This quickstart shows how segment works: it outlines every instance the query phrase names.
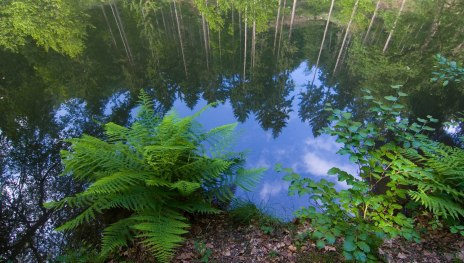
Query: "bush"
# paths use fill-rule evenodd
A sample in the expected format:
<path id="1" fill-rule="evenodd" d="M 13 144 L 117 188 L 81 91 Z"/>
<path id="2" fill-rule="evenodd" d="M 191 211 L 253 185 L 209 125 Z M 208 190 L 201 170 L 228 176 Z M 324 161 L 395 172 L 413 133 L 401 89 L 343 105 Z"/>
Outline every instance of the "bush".
<path id="1" fill-rule="evenodd" d="M 327 104 L 327 110 L 331 112 L 331 126 L 322 130 L 327 134 L 337 137 L 337 141 L 343 145 L 337 153 L 349 155 L 351 161 L 358 165 L 359 175 L 353 175 L 336 168 L 329 169 L 328 174 L 337 176 L 339 182 L 344 182 L 349 186 L 347 190 L 336 191 L 335 184 L 323 179 L 317 182 L 309 178 L 303 178 L 289 169 L 285 169 L 286 175 L 284 179 L 291 182 L 289 194 L 309 195 L 314 205 L 297 211 L 296 216 L 303 219 L 310 219 L 314 230 L 309 233 L 309 237 L 316 240 L 318 248 L 323 248 L 326 243 L 333 244 L 338 237 L 343 239 L 343 254 L 347 260 L 368 261 L 375 261 L 377 248 L 384 238 L 391 238 L 401 236 L 408 240 L 419 241 L 419 236 L 415 229 L 413 216 L 417 209 L 427 209 L 436 216 L 458 223 L 464 216 L 464 150 L 447 146 L 429 139 L 424 133 L 433 130 L 427 124 L 438 121 L 430 116 L 425 119 L 418 118 L 416 122 L 410 121 L 402 111 L 404 107 L 400 102 L 401 97 L 408 96 L 399 90 L 400 86 L 392 86 L 396 91 L 395 96 L 387 96 L 382 100 L 375 100 L 368 89 L 363 99 L 370 105 L 366 120 L 358 121 L 354 120 L 352 113 L 332 108 Z"/>

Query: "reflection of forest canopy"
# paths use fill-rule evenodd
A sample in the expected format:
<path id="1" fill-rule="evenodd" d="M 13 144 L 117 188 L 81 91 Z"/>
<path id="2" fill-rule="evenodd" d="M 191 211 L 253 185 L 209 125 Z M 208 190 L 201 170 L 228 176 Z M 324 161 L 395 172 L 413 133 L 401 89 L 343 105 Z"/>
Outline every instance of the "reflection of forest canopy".
<path id="1" fill-rule="evenodd" d="M 99 135 L 98 123 L 109 120 L 128 124 L 138 88 L 147 87 L 162 112 L 166 112 L 180 97 L 191 109 L 202 99 L 211 102 L 229 100 L 239 122 L 254 116 L 264 129 L 270 129 L 276 137 L 287 123 L 294 98 L 295 88 L 289 74 L 306 58 L 310 69 L 315 67 L 320 53 L 318 82 L 308 84 L 299 96 L 299 116 L 309 122 L 314 132 L 326 125 L 325 103 L 329 102 L 338 108 L 346 108 L 362 119 L 362 107 L 359 103 L 360 87 L 368 87 L 379 96 L 387 94 L 390 84 L 402 84 L 404 91 L 409 93 L 411 114 L 420 117 L 431 115 L 443 122 L 451 119 L 456 112 L 464 110 L 462 83 L 451 82 L 444 88 L 441 83 L 431 83 L 435 54 L 440 53 L 454 61 L 464 60 L 463 2 L 459 1 L 426 1 L 360 0 L 336 1 L 326 31 L 324 26 L 332 3 L 324 0 L 288 1 L 269 0 L 201 1 L 116 1 L 26 0 L 5 0 L 0 5 L 0 160 L 2 203 L 0 218 L 0 249 L 6 258 L 43 261 L 48 253 L 59 253 L 61 240 L 51 229 L 71 216 L 44 210 L 41 204 L 45 201 L 74 193 L 79 187 L 66 179 L 57 177 L 61 170 L 57 153 L 63 145 L 58 141 L 69 135 L 76 136 L 83 132 Z M 106 117 L 103 112 L 110 97 L 121 90 L 129 90 L 131 94 Z M 61 123 L 55 117 L 62 108 L 68 109 Z M 64 131 L 66 123 L 74 123 L 73 129 Z M 296 3 L 296 15 L 292 12 Z"/>

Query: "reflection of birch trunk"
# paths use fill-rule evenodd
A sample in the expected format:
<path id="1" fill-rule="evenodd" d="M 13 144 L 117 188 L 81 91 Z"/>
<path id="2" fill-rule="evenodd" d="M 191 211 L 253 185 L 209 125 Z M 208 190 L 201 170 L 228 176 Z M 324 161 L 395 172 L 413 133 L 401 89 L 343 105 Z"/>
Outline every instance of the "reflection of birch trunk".
<path id="1" fill-rule="evenodd" d="M 206 22 L 204 17 L 202 14 L 202 22 L 203 38 L 205 50 L 206 60 L 207 68 L 209 71 L 209 54 L 207 37 L 206 26 Z"/>
<path id="2" fill-rule="evenodd" d="M 157 30 L 157 31 L 159 39 L 161 39 L 160 24 L 158 20 L 158 17 L 156 9 L 153 9 L 154 15 L 155 16 L 155 20 L 157 27 L 156 26 Z"/>
<path id="3" fill-rule="evenodd" d="M 253 69 L 255 67 L 256 51 L 256 20 L 253 20 L 253 27 L 252 32 L 253 36 L 252 37 L 252 61 L 251 65 Z"/>
<path id="4" fill-rule="evenodd" d="M 365 44 L 368 38 L 370 32 L 372 28 L 374 22 L 377 15 L 378 10 L 380 6 L 381 0 L 378 0 L 373 14 L 370 21 L 366 34 L 364 37 L 363 42 L 363 44 Z"/>
<path id="5" fill-rule="evenodd" d="M 244 49 L 243 70 L 243 80 L 247 79 L 246 78 L 246 71 L 247 53 L 247 18 L 247 6 L 245 9 L 245 16 L 244 33 Z"/>
<path id="6" fill-rule="evenodd" d="M 323 37 L 320 48 L 318 56 L 316 63 L 316 66 L 314 72 L 311 86 L 313 86 L 316 77 L 318 66 L 322 52 L 328 29 L 330 22 L 331 14 L 333 9 L 334 3 L 335 0 L 332 0 L 331 3 L 330 9 L 329 10 L 328 19 L 327 19 Z"/>
<path id="7" fill-rule="evenodd" d="M 277 41 L 277 38 L 279 26 L 279 21 L 281 8 L 281 4 L 282 0 L 279 0 L 279 5 L 277 15 L 275 27 L 274 43 L 273 46 L 273 52 L 275 52 L 276 45 Z"/>
<path id="8" fill-rule="evenodd" d="M 111 1 L 110 6 L 111 10 L 117 26 L 123 45 L 125 49 L 126 54 L 130 63 L 132 64 L 133 63 L 131 50 L 127 40 L 123 25 L 117 8 L 113 1 L 112 3 Z"/>
<path id="9" fill-rule="evenodd" d="M 280 26 L 279 44 L 278 46 L 277 57 L 281 56 L 280 55 L 280 51 L 282 43 L 283 24 L 285 16 L 285 14 L 286 13 L 282 12 L 282 16 Z M 284 10 L 285 10 L 286 4 L 286 0 L 284 0 L 283 9 Z"/>
<path id="10" fill-rule="evenodd" d="M 241 13 L 239 11 L 238 15 L 239 31 L 239 38 L 240 42 L 239 45 L 240 53 L 239 60 L 241 59 L 242 51 L 242 25 L 241 21 L 242 21 L 241 17 Z"/>
<path id="11" fill-rule="evenodd" d="M 293 3 L 291 18 L 289 30 L 289 37 L 288 35 L 289 40 L 290 40 L 292 33 L 293 24 L 294 20 L 295 12 L 296 8 L 297 0 L 294 0 Z"/>
<path id="12" fill-rule="evenodd" d="M 340 49 L 335 66 L 333 72 L 333 74 L 335 74 L 342 54 L 344 49 L 345 44 L 347 39 L 353 19 L 358 7 L 359 1 L 360 0 L 356 0 L 350 19 L 348 23 L 342 43 Z"/>
<path id="13" fill-rule="evenodd" d="M 117 49 L 117 43 L 114 35 L 110 24 L 106 13 L 103 5 L 100 5 L 104 18 L 109 30 L 113 43 Z"/>
<path id="14" fill-rule="evenodd" d="M 423 45 L 421 47 L 421 51 L 424 51 L 429 45 L 432 40 L 436 34 L 438 32 L 440 23 L 441 15 L 443 11 L 445 3 L 445 1 L 442 1 L 440 7 L 435 15 L 432 23 L 432 27 L 430 29 L 429 33 L 426 38 Z"/>
<path id="15" fill-rule="evenodd" d="M 188 74 L 186 61 L 185 56 L 183 43 L 181 30 L 178 13 L 177 11 L 176 0 L 173 0 L 174 10 L 176 18 L 178 33 L 181 49 L 182 56 L 184 67 L 184 69 L 186 77 L 188 77 Z"/>
<path id="16" fill-rule="evenodd" d="M 167 27 L 165 17 L 164 12 L 165 11 L 161 10 L 161 14 L 164 28 L 165 34 L 167 34 Z"/>
<path id="17" fill-rule="evenodd" d="M 402 3 L 398 13 L 395 20 L 391 31 L 390 32 L 388 37 L 386 41 L 382 52 L 385 53 L 385 52 L 388 48 L 390 42 L 395 30 L 399 19 L 403 10 L 406 0 L 402 0 Z"/>

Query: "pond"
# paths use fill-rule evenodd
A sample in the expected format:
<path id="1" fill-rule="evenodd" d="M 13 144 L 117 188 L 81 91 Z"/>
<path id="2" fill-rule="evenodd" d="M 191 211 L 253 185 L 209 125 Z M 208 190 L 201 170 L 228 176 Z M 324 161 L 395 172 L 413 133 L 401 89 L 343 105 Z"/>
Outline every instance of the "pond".
<path id="1" fill-rule="evenodd" d="M 63 215 L 50 215 L 40 206 L 43 202 L 79 192 L 81 188 L 68 179 L 57 175 L 62 171 L 58 152 L 65 147 L 64 139 L 79 136 L 83 133 L 102 136 L 101 124 L 110 121 L 123 125 L 132 123 L 137 107 L 139 89 L 144 89 L 153 97 L 157 112 L 164 114 L 173 108 L 183 116 L 187 116 L 210 103 L 220 101 L 219 105 L 207 111 L 197 119 L 207 128 L 238 121 L 235 149 L 247 152 L 247 167 L 268 167 L 261 181 L 252 192 L 237 191 L 239 196 L 254 203 L 269 213 L 287 220 L 291 219 L 293 211 L 308 204 L 306 198 L 288 197 L 288 183 L 282 180 L 283 175 L 274 171 L 276 163 L 291 168 L 304 177 L 337 179 L 326 176 L 327 170 L 335 166 L 355 174 L 357 168 L 344 156 L 336 154 L 340 146 L 333 137 L 319 134 L 319 130 L 329 123 L 323 106 L 328 102 L 338 108 L 349 110 L 362 119 L 363 111 L 362 88 L 368 88 L 379 96 L 391 95 L 390 85 L 405 85 L 402 89 L 410 95 L 404 102 L 413 118 L 431 115 L 439 119 L 437 138 L 450 143 L 460 130 L 453 134 L 443 131 L 441 123 L 454 119 L 452 114 L 464 110 L 463 90 L 459 84 L 442 85 L 430 82 L 436 63 L 435 54 L 441 53 L 455 60 L 463 59 L 462 42 L 463 36 L 461 18 L 447 6 L 439 18 L 442 22 L 437 30 L 433 6 L 420 6 L 426 14 L 414 11 L 420 4 L 412 2 L 398 15 L 399 6 L 394 3 L 381 6 L 379 18 L 371 16 L 376 4 L 360 5 L 352 23 L 350 18 L 354 0 L 335 7 L 332 22 L 327 23 L 329 3 L 298 2 L 294 16 L 292 2 L 268 1 L 248 13 L 241 12 L 241 5 L 221 7 L 222 1 L 207 5 L 184 1 L 123 1 L 97 5 L 90 2 L 79 7 L 88 15 L 78 16 L 84 34 L 81 51 L 77 56 L 60 43 L 45 47 L 33 37 L 25 38 L 25 44 L 16 48 L 0 49 L 0 167 L 2 174 L 2 222 L 8 218 L 15 219 L 0 226 L 7 244 L 30 226 L 20 215 L 34 221 L 44 220 L 37 228 L 36 238 L 42 236 L 46 241 L 40 251 L 53 251 L 53 238 L 58 235 L 50 230 L 63 219 Z M 66 44 L 78 44 L 80 40 L 70 38 Z"/>

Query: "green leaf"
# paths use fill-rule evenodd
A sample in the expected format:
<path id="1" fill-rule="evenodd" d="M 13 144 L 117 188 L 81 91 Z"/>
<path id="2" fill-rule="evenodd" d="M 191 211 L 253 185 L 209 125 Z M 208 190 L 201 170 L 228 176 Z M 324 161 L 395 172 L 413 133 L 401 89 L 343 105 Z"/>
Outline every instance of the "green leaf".
<path id="1" fill-rule="evenodd" d="M 343 245 L 343 250 L 350 252 L 355 251 L 356 249 L 356 245 L 354 241 L 354 238 L 346 237 L 344 242 Z"/>
<path id="2" fill-rule="evenodd" d="M 392 101 L 396 101 L 399 99 L 397 97 L 391 96 L 386 96 L 384 98 L 387 100 Z"/>
<path id="3" fill-rule="evenodd" d="M 363 251 L 367 253 L 371 252 L 370 251 L 370 248 L 368 244 L 362 241 L 360 241 L 356 243 L 359 248 Z"/>
<path id="4" fill-rule="evenodd" d="M 327 233 L 325 237 L 327 242 L 330 244 L 334 244 L 336 240 L 336 237 L 333 235 L 329 233 Z"/>
<path id="5" fill-rule="evenodd" d="M 353 254 L 355 259 L 361 262 L 366 262 L 367 258 L 366 254 L 360 251 L 355 251 Z"/>
<path id="6" fill-rule="evenodd" d="M 316 243 L 317 248 L 321 249 L 325 248 L 325 242 L 322 240 L 318 240 Z"/>

